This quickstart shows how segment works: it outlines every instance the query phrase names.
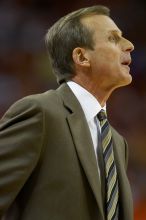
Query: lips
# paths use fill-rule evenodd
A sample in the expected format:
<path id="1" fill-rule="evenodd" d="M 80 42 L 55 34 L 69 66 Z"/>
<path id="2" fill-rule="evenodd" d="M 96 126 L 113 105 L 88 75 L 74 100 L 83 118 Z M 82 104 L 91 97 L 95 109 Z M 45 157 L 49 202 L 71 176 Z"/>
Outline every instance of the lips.
<path id="1" fill-rule="evenodd" d="M 131 57 L 127 56 L 123 56 L 125 57 L 122 57 L 121 62 L 122 67 L 128 71 L 129 73 L 130 71 L 130 67 L 129 66 L 131 62 Z"/>
<path id="2" fill-rule="evenodd" d="M 128 59 L 124 59 L 121 63 L 123 65 L 129 66 L 131 62 L 131 58 L 126 58 Z"/>

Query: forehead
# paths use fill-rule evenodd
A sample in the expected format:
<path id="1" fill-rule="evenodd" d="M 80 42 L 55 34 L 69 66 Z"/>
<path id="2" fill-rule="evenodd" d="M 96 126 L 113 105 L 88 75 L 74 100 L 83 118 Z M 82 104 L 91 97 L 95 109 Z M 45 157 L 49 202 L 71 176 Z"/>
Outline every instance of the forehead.
<path id="1" fill-rule="evenodd" d="M 88 28 L 92 31 L 94 31 L 94 33 L 104 34 L 105 33 L 117 33 L 121 35 L 122 35 L 122 32 L 121 31 L 115 23 L 111 18 L 105 15 L 92 15 L 85 17 L 81 19 L 81 22 Z"/>

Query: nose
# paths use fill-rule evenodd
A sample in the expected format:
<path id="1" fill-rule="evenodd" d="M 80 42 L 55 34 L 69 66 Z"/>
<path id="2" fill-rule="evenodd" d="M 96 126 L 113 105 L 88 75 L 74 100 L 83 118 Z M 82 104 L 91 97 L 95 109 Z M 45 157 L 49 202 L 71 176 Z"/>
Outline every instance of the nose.
<path id="1" fill-rule="evenodd" d="M 132 52 L 134 50 L 134 46 L 132 42 L 124 38 L 123 41 L 124 39 L 123 44 L 123 50 L 128 52 Z"/>

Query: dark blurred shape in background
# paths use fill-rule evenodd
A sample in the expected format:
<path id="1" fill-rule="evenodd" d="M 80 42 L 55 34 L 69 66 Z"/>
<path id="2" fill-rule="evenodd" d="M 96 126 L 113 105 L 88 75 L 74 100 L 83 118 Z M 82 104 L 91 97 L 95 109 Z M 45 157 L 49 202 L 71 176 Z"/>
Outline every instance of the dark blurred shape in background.
<path id="1" fill-rule="evenodd" d="M 51 70 L 44 43 L 44 36 L 48 28 L 58 19 L 67 13 L 82 7 L 98 4 L 103 4 L 111 8 L 111 16 L 121 29 L 129 40 L 133 42 L 135 46 L 135 50 L 132 55 L 133 61 L 131 68 L 131 72 L 133 76 L 133 82 L 130 86 L 117 90 L 112 96 L 109 102 L 108 107 L 109 115 L 113 124 L 126 138 L 129 144 L 130 157 L 129 164 L 128 173 L 132 187 L 135 209 L 135 220 L 146 220 L 146 27 L 146 0 L 139 1 L 135 0 L 104 0 L 97 1 L 91 0 L 76 0 L 72 1 L 62 0 L 1 0 L 0 3 L 0 117 L 4 113 L 11 104 L 22 97 L 30 94 L 42 92 L 52 88 L 56 88 L 57 84 Z"/>

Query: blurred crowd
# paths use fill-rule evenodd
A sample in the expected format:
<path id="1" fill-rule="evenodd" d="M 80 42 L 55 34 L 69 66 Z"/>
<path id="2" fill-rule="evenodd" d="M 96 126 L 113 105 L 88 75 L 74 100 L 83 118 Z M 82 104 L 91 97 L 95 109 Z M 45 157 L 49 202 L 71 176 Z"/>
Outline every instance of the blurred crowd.
<path id="1" fill-rule="evenodd" d="M 132 188 L 135 210 L 135 220 L 146 220 L 146 113 L 145 115 L 146 107 L 146 39 L 145 18 L 146 2 L 143 0 L 139 1 L 133 0 L 99 0 L 79 0 L 70 1 L 64 0 L 0 0 L 0 116 L 2 116 L 9 106 L 15 101 L 22 97 L 30 94 L 42 92 L 51 88 L 56 88 L 57 85 L 50 66 L 44 42 L 44 36 L 49 28 L 58 18 L 71 11 L 83 7 L 90 6 L 96 4 L 103 4 L 111 8 L 111 16 L 122 30 L 124 34 L 135 46 L 135 50 L 132 55 L 133 61 L 131 68 L 131 72 L 133 76 L 133 81 L 130 86 L 117 90 L 112 96 L 107 105 L 110 119 L 112 123 L 127 139 L 129 146 L 129 162 L 128 173 Z"/>

